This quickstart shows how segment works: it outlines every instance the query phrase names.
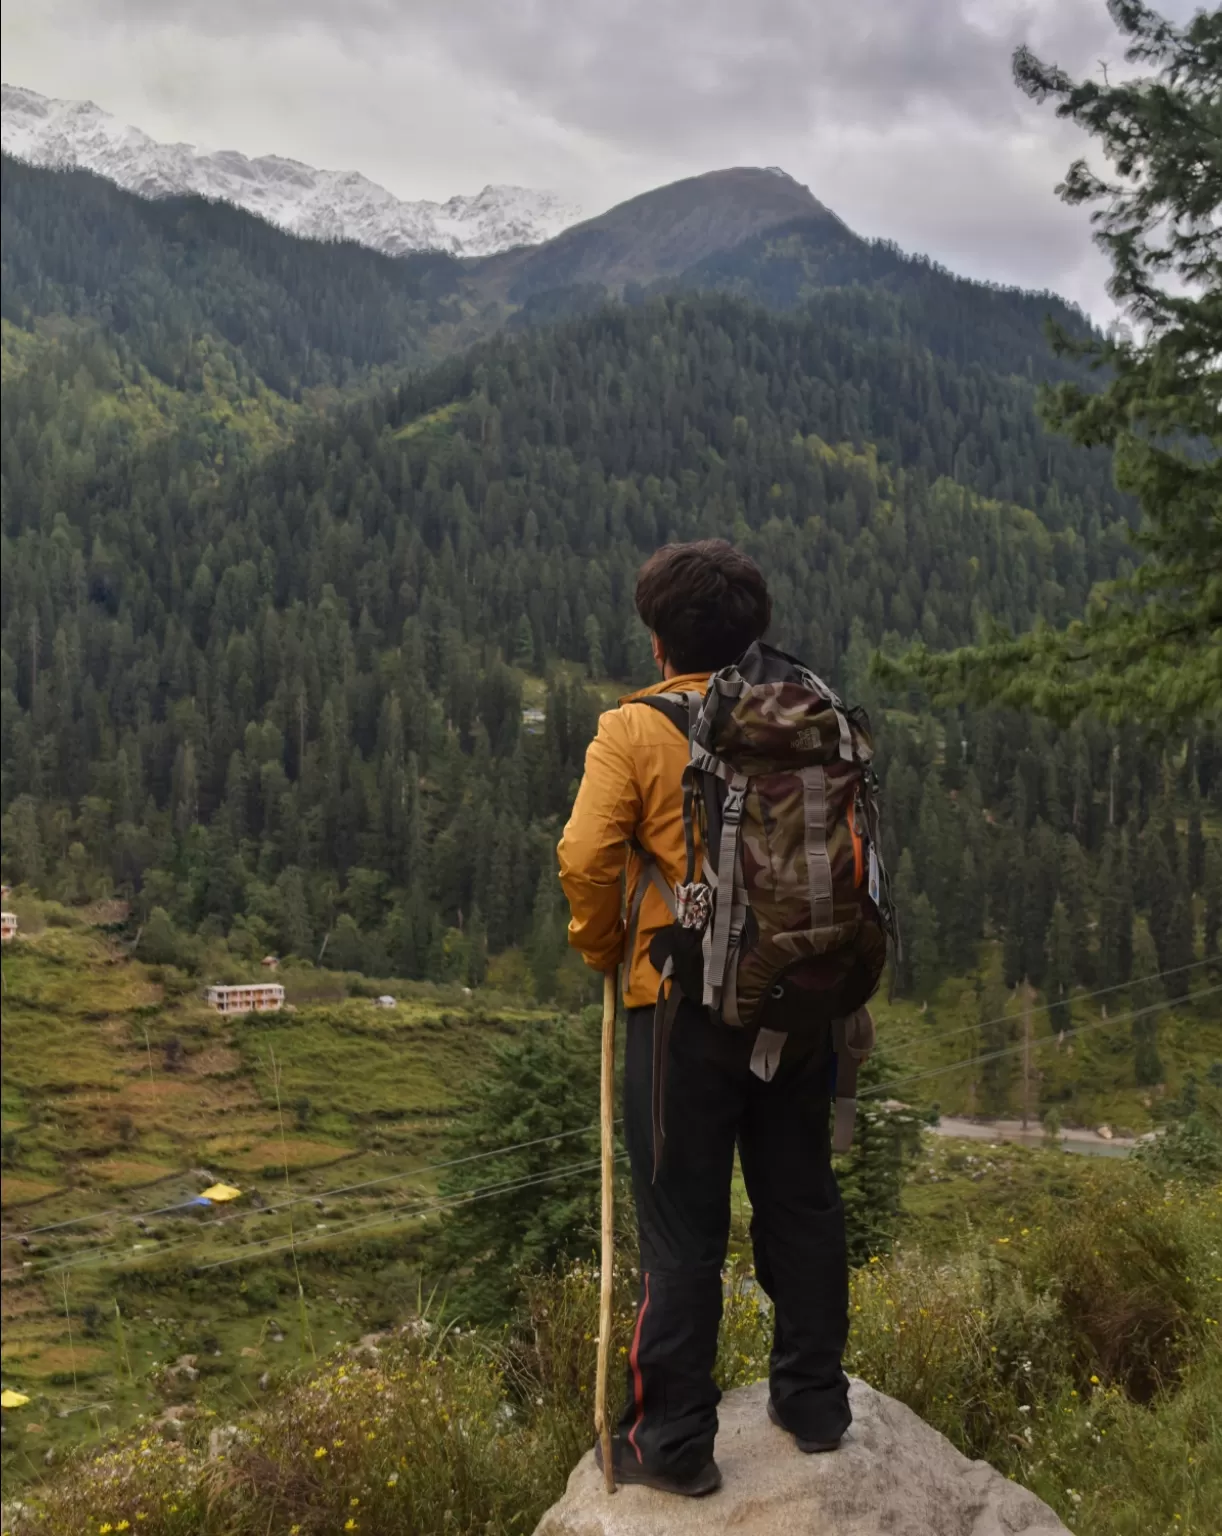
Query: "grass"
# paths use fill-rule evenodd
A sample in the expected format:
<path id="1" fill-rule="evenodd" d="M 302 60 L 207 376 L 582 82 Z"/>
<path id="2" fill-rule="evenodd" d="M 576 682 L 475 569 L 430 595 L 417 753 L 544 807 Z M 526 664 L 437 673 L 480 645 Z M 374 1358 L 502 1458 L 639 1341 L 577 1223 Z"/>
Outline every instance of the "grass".
<path id="1" fill-rule="evenodd" d="M 923 1137 L 922 1154 L 904 1185 L 901 1232 L 905 1240 L 918 1243 L 928 1254 L 958 1250 L 982 1229 L 1029 1223 L 1050 1202 L 1071 1202 L 1081 1199 L 1098 1174 L 1092 1159 L 1070 1155 L 1058 1149 L 954 1140 L 927 1133 Z"/>
<path id="2" fill-rule="evenodd" d="M 378 1010 L 366 999 L 351 999 L 336 1005 L 305 1009 L 292 1017 L 248 1023 L 236 1036 L 249 1077 L 271 1103 L 270 1050 L 282 1064 L 282 1093 L 286 1105 L 308 1096 L 313 1112 L 339 1116 L 350 1122 L 452 1113 L 464 1104 L 474 1073 L 489 1063 L 491 1042 L 531 1018 L 531 1012 L 518 1009 L 513 1017 L 487 1016 L 482 1010 L 450 1011 L 423 1004 L 402 1004 L 393 1011 Z"/>
<path id="3" fill-rule="evenodd" d="M 175 1170 L 167 1164 L 122 1157 L 109 1157 L 93 1161 L 90 1166 L 90 1173 L 94 1179 L 114 1188 L 138 1188 L 157 1183 L 173 1175 Z"/>
<path id="4" fill-rule="evenodd" d="M 49 1181 L 26 1176 L 6 1175 L 0 1178 L 0 1207 L 5 1209 L 22 1205 L 36 1203 L 58 1192 L 58 1186 Z"/>
<path id="5" fill-rule="evenodd" d="M 223 1019 L 201 1002 L 200 982 L 262 974 L 219 954 L 209 957 L 216 973 L 195 979 L 140 963 L 74 912 L 16 894 L 23 937 L 4 952 L 3 1065 L 3 1211 L 5 1382 L 48 1393 L 42 1448 L 58 1453 L 146 1415 L 168 1362 L 201 1347 L 209 1399 L 232 1409 L 250 1399 L 265 1371 L 278 1375 L 299 1365 L 295 1292 L 281 1295 L 290 1212 L 262 1215 L 251 1201 L 283 1202 L 286 1162 L 311 1326 L 324 1349 L 408 1311 L 420 1280 L 411 1237 L 393 1207 L 431 1195 L 434 1176 L 422 1168 L 445 1122 L 463 1109 L 495 1042 L 529 1025 L 540 1013 L 489 993 L 473 998 L 454 988 L 366 980 L 289 965 L 280 972 L 295 1011 L 275 1018 Z M 190 1199 L 216 1177 L 239 1185 L 245 1199 L 209 1214 L 155 1213 Z M 68 1348 L 69 1319 L 77 1349 L 102 1352 L 77 1374 L 79 1395 L 57 1353 Z M 394 1242 L 373 1231 L 330 1243 L 330 1227 L 381 1219 Z M 269 1065 L 270 1048 L 282 1068 L 285 1132 L 281 1138 Z M 121 1303 L 135 1383 L 112 1336 L 115 1300 Z M 5 1439 L 5 1480 L 28 1478 L 39 1461 L 10 1457 Z M 246 1262 L 193 1281 L 192 1266 L 236 1255 Z M 398 1009 L 383 1013 L 352 990 L 396 993 Z M 332 1186 L 378 1180 L 372 1189 L 335 1199 Z M 286 1336 L 281 1346 L 260 1338 L 273 1316 Z M 59 1266 L 68 1265 L 69 1316 L 60 1289 Z"/>

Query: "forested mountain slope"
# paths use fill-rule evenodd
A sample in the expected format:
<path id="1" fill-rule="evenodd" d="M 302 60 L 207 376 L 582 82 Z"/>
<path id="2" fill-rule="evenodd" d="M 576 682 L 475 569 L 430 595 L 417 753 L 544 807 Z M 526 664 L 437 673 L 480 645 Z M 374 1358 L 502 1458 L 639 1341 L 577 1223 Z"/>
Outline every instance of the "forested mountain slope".
<path id="1" fill-rule="evenodd" d="M 111 340 L 168 384 L 189 384 L 195 372 L 193 350 L 204 337 L 232 352 L 237 370 L 290 397 L 316 386 L 358 383 L 373 369 L 426 365 L 515 319 L 534 322 L 596 308 L 609 296 L 675 288 L 725 291 L 779 309 L 797 308 L 829 288 L 858 287 L 862 307 L 852 323 L 864 330 L 901 323 L 914 342 L 959 365 L 1037 379 L 1065 373 L 1048 350 L 1042 327 L 1047 313 L 1074 331 L 1086 322 L 1054 296 L 1025 294 L 969 282 L 881 242 L 864 242 L 788 176 L 752 169 L 717 172 L 655 190 L 534 248 L 464 262 L 436 253 L 392 259 L 352 244 L 300 241 L 229 205 L 189 197 L 146 201 L 88 173 L 42 170 L 3 158 L 3 316 L 23 328 L 56 315 L 97 322 Z M 875 315 L 869 298 L 880 291 L 897 303 Z"/>
<path id="2" fill-rule="evenodd" d="M 574 679 L 645 676 L 646 639 L 631 614 L 632 579 L 642 556 L 662 539 L 727 532 L 762 560 L 777 595 L 776 635 L 875 706 L 864 670 L 870 644 L 921 634 L 938 646 L 966 640 L 987 613 L 1019 626 L 1075 611 L 1092 581 L 1118 567 L 1128 547 L 1106 463 L 1045 438 L 1027 409 L 1024 383 L 958 367 L 910 341 L 891 297 L 829 292 L 789 319 L 716 296 L 621 307 L 555 329 L 495 340 L 432 373 L 331 416 L 283 425 L 286 445 L 221 463 L 186 458 L 174 433 L 119 451 L 89 415 L 66 408 L 82 383 L 23 373 L 4 425 L 3 740 L 6 869 L 73 897 L 120 886 L 190 929 L 203 922 L 249 954 L 275 947 L 335 963 L 412 975 L 481 975 L 486 955 L 526 942 L 542 992 L 554 985 L 562 951 L 551 851 L 598 704 Z M 1040 980 L 1059 892 L 1080 928 L 1069 978 L 1132 967 L 1134 899 L 1150 903 L 1167 957 L 1194 943 L 1190 890 L 1208 883 L 1199 813 L 1192 847 L 1154 836 L 1155 873 L 1146 879 L 1142 838 L 1170 815 L 1158 752 L 1094 727 L 1059 736 L 1030 722 L 984 716 L 885 735 L 890 851 L 917 928 L 903 984 L 923 989 L 947 967 L 970 964 L 987 917 L 1026 946 L 1014 961 Z M 1130 882 L 1118 955 L 1105 960 L 1085 933 L 1099 857 L 1115 890 Z M 1185 793 L 1222 794 L 1218 742 L 1204 737 L 1180 769 Z M 1167 886 L 1159 848 L 1193 883 Z M 544 704 L 544 720 L 523 722 L 523 702 Z"/>
<path id="3" fill-rule="evenodd" d="M 979 365 L 997 373 L 1018 375 L 1028 380 L 1056 379 L 1080 373 L 1079 364 L 1052 354 L 1045 331 L 1050 318 L 1072 335 L 1085 335 L 1090 328 L 1083 314 L 1053 293 L 1026 292 L 960 278 L 927 259 L 905 254 L 889 241 L 863 241 L 835 220 L 808 215 L 775 227 L 701 258 L 657 288 L 726 292 L 777 309 L 796 309 L 827 287 L 864 286 L 895 296 L 908 334 L 937 355 L 962 366 Z"/>
<path id="4" fill-rule="evenodd" d="M 89 172 L 38 169 L 3 157 L 3 246 L 0 309 L 5 319 L 26 328 L 42 317 L 64 316 L 98 323 L 108 338 L 169 384 L 190 383 L 195 345 L 207 337 L 231 350 L 240 370 L 287 396 L 310 386 L 351 384 L 378 366 L 418 366 L 452 347 L 463 313 L 454 300 L 460 269 L 456 260 L 439 252 L 392 259 L 355 244 L 302 241 L 235 207 L 198 198 L 142 199 Z"/>
<path id="5" fill-rule="evenodd" d="M 1158 748 L 1088 725 L 1066 735 L 997 715 L 914 721 L 919 698 L 879 697 L 866 678 L 868 651 L 920 636 L 936 647 L 965 643 L 992 617 L 1018 629 L 1078 612 L 1092 583 L 1126 567 L 1129 509 L 1113 490 L 1109 460 L 1046 435 L 1033 412 L 1034 380 L 1052 368 L 1039 338 L 1043 299 L 984 289 L 855 238 L 818 206 L 797 228 L 765 205 L 766 228 L 706 257 L 679 284 L 720 283 L 769 298 L 784 314 L 727 295 L 651 296 L 626 281 L 628 301 L 555 325 L 504 331 L 429 370 L 405 377 L 402 365 L 502 323 L 515 301 L 490 301 L 477 267 L 298 242 L 235 210 L 199 202 L 146 204 L 92 178 L 4 165 L 4 405 L 0 426 L 4 857 L 6 873 L 69 899 L 125 891 L 166 952 L 201 924 L 249 956 L 272 948 L 372 972 L 479 978 L 489 956 L 523 944 L 541 996 L 564 982 L 552 849 L 600 702 L 650 669 L 631 594 L 639 561 L 662 540 L 725 533 L 760 558 L 776 593 L 776 636 L 891 719 L 882 735 L 890 859 L 912 917 L 902 986 L 925 993 L 946 970 L 970 967 L 985 932 L 1008 939 L 1007 976 L 1127 977 L 1141 945 L 1168 965 L 1217 933 L 1222 874 L 1208 857 L 1202 798 L 1222 796 L 1217 738 L 1176 745 L 1168 778 Z M 658 229 L 692 235 L 691 183 L 668 213 L 664 188 L 646 210 Z M 574 291 L 558 289 L 518 319 L 572 308 Z M 622 237 L 637 216 L 629 204 L 611 222 Z M 604 291 L 586 282 L 578 308 Z"/>

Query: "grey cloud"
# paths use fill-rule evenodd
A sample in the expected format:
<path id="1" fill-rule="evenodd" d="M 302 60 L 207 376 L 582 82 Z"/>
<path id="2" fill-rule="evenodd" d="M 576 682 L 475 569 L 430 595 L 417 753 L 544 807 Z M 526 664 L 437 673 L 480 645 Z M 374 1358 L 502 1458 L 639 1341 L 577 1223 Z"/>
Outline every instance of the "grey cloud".
<path id="1" fill-rule="evenodd" d="M 558 188 L 594 211 L 652 185 L 729 163 L 781 164 L 863 233 L 888 236 L 975 276 L 1063 290 L 1101 314 L 1107 309 L 1085 214 L 1059 205 L 1052 190 L 1082 142 L 1071 129 L 1021 96 L 1010 79 L 1010 53 L 1019 40 L 1078 74 L 1121 52 L 1102 0 L 409 0 L 7 0 L 3 20 L 7 77 L 51 94 L 85 96 L 153 132 L 253 154 L 276 152 L 328 167 L 359 169 L 404 196 L 442 197 L 500 179 Z M 1193 0 L 1166 0 L 1186 16 Z"/>
<path id="2" fill-rule="evenodd" d="M 347 51 L 407 49 L 426 41 L 443 49 L 456 64 L 507 88 L 559 121 L 634 148 L 664 143 L 681 150 L 746 134 L 805 127 L 832 117 L 839 123 L 890 121 L 933 104 L 990 123 L 1015 123 L 1023 106 L 1008 76 L 1012 47 L 1033 37 L 1073 69 L 1088 61 L 1114 37 L 1101 0 L 1046 0 L 1042 10 L 1024 0 L 993 0 L 987 7 L 960 0 L 591 0 L 369 0 L 244 3 L 240 0 L 76 0 L 82 23 L 127 22 L 143 27 L 178 23 L 212 36 L 263 36 L 314 25 Z"/>

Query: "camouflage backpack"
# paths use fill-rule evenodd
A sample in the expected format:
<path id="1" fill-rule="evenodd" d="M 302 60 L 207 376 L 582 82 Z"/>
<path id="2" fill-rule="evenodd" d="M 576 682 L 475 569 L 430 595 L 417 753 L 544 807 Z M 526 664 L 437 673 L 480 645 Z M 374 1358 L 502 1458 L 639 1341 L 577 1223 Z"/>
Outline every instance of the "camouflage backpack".
<path id="1" fill-rule="evenodd" d="M 663 1080 L 670 1028 L 682 996 L 704 1005 L 714 1019 L 731 1026 L 758 1028 L 751 1069 L 766 1081 L 772 1076 L 787 1036 L 831 1027 L 836 1060 L 835 1147 L 843 1151 L 852 1141 L 858 1065 L 873 1047 L 873 1025 L 865 1005 L 882 978 L 889 936 L 899 938 L 880 848 L 872 738 L 864 711 L 846 708 L 831 688 L 795 659 L 758 641 L 734 664 L 711 676 L 705 693 L 659 693 L 639 701 L 663 712 L 689 739 L 690 756 L 682 784 L 687 872 L 672 891 L 648 851 L 636 844 L 647 874 L 665 898 L 675 922 L 655 935 L 649 955 L 663 976 L 654 1029 L 654 1119 L 655 1175 L 665 1131 Z M 697 879 L 698 842 L 703 854 Z"/>

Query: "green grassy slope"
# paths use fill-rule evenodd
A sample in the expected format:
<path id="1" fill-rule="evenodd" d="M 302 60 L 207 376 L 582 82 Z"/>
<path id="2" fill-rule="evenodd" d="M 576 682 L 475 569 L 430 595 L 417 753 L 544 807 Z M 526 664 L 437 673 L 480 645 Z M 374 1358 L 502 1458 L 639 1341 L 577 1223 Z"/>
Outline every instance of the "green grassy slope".
<path id="1" fill-rule="evenodd" d="M 467 1104 L 495 1046 L 542 1015 L 487 993 L 389 983 L 358 983 L 363 996 L 349 995 L 349 977 L 290 966 L 281 972 L 292 1010 L 272 1018 L 222 1019 L 199 998 L 199 985 L 172 968 L 147 967 L 129 958 L 115 939 L 60 907 L 17 899 L 24 935 L 4 952 L 3 1061 L 3 1380 L 42 1393 L 68 1416 L 47 1423 L 45 1445 L 68 1444 L 149 1411 L 166 1366 L 183 1353 L 201 1357 L 202 1391 L 242 1396 L 264 1372 L 404 1313 L 416 1299 L 411 1240 L 384 1241 L 386 1232 L 407 1233 L 401 1217 L 431 1202 L 436 1179 L 428 1167 L 440 1127 Z M 178 1209 L 218 1178 L 242 1189 L 242 1200 L 210 1211 Z M 292 1244 L 299 1250 L 309 1299 L 304 1332 L 294 1296 L 281 1294 Z M 278 1258 L 256 1284 L 237 1266 L 199 1273 L 206 1263 L 265 1252 Z M 217 958 L 211 980 L 235 980 L 259 972 Z M 395 1011 L 376 1009 L 371 998 L 382 990 L 400 994 Z"/>
<path id="2" fill-rule="evenodd" d="M 409 1313 L 416 1303 L 440 1128 L 469 1104 L 498 1040 L 512 1038 L 545 1014 L 491 991 L 374 981 L 290 965 L 280 971 L 292 1009 L 276 1016 L 223 1019 L 201 1002 L 200 981 L 259 977 L 260 968 L 211 954 L 201 978 L 136 962 L 105 928 L 114 904 L 73 912 L 17 893 L 24 933 L 4 954 L 3 1065 L 3 1376 L 44 1405 L 23 1445 L 66 1446 L 180 1401 L 196 1406 L 240 1403 L 312 1354 Z M 905 1192 L 905 1240 L 949 1251 L 980 1225 L 1003 1233 L 1048 1194 L 1071 1197 L 1088 1177 L 1085 1162 L 1057 1152 L 941 1142 L 929 1136 Z M 963 1037 L 940 1038 L 977 1018 L 976 990 L 962 979 L 945 983 L 930 1005 L 879 1002 L 880 1024 L 898 1095 L 955 1110 L 970 1109 L 970 1070 L 928 1076 L 963 1057 Z M 1107 1044 L 1107 1028 L 1085 1037 L 1073 1057 L 1055 1048 L 1043 1023 L 1036 1030 L 1041 1095 L 1068 1093 L 1065 1119 L 1107 1116 L 1140 1131 L 1154 1122 L 1159 1104 L 1132 1083 L 1131 1052 Z M 1209 1038 L 1185 1011 L 1163 1026 L 1169 1093 L 1179 1092 L 1189 1071 L 1206 1079 Z M 244 1191 L 239 1202 L 205 1211 L 176 1209 L 219 1177 Z M 376 1009 L 372 997 L 385 989 L 399 996 L 395 1010 Z M 296 1295 L 294 1251 L 303 1287 L 304 1308 Z"/>

